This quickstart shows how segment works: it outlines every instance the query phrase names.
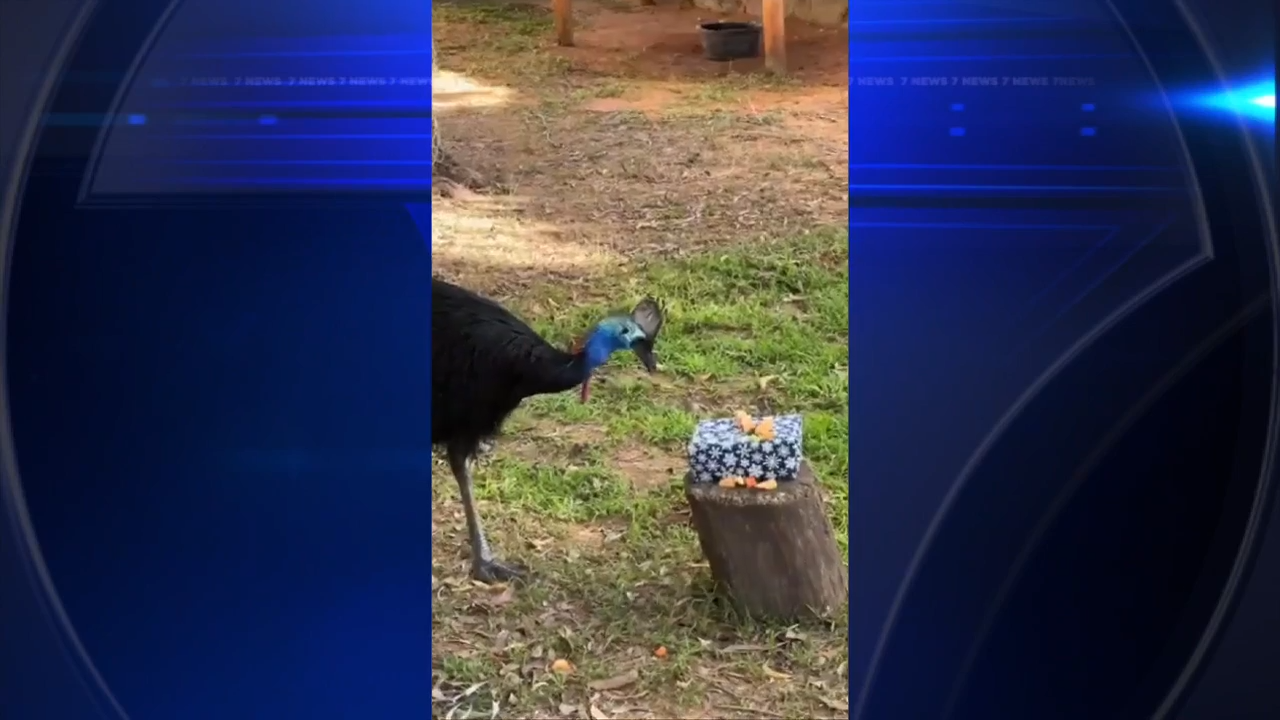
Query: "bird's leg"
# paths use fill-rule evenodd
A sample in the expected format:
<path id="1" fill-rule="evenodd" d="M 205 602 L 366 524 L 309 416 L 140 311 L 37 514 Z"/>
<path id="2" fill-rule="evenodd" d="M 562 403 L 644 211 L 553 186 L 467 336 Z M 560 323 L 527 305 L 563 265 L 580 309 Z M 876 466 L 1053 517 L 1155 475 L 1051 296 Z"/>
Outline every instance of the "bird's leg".
<path id="1" fill-rule="evenodd" d="M 474 504 L 471 478 L 467 453 L 450 448 L 447 453 L 451 469 L 458 483 L 467 525 L 471 557 L 472 577 L 484 583 L 502 582 L 523 576 L 526 572 L 522 567 L 506 564 L 494 558 Z"/>

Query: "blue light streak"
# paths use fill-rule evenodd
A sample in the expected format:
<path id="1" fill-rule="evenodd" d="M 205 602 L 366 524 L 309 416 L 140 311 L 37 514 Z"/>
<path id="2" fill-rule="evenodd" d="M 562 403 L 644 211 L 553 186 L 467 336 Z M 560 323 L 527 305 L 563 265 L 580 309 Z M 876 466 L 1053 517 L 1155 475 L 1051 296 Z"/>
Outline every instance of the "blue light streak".
<path id="1" fill-rule="evenodd" d="M 1216 92 L 1202 93 L 1193 96 L 1192 100 L 1194 104 L 1206 110 L 1229 116 L 1234 115 L 1244 120 L 1271 124 L 1275 122 L 1275 83 L 1273 78 L 1267 80 L 1249 83 L 1242 86 Z"/>

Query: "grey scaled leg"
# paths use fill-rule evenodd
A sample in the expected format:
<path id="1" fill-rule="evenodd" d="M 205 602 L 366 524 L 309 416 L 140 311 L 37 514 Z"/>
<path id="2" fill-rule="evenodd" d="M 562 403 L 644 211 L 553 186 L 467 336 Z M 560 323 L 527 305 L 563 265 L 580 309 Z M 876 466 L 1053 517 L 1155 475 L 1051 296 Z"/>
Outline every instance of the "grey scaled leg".
<path id="1" fill-rule="evenodd" d="M 447 454 L 451 469 L 458 483 L 467 523 L 471 557 L 472 578 L 486 583 L 503 582 L 524 576 L 527 572 L 522 566 L 504 563 L 494 558 L 475 507 L 472 490 L 472 481 L 468 465 L 468 452 L 455 447 L 448 447 Z"/>

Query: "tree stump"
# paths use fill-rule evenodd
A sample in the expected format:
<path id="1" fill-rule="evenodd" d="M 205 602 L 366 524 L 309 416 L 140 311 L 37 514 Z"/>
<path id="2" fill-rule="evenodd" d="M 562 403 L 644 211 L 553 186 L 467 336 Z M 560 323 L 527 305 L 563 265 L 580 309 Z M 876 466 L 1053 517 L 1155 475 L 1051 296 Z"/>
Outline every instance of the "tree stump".
<path id="1" fill-rule="evenodd" d="M 824 617 L 845 606 L 848 599 L 847 568 L 842 560 L 826 508 L 808 462 L 802 462 L 796 481 L 780 482 L 776 490 L 765 491 L 745 488 L 723 488 L 716 484 L 694 483 L 691 476 L 686 478 L 686 496 L 690 504 L 692 520 L 714 579 L 739 609 L 749 616 L 791 621 L 807 616 Z"/>

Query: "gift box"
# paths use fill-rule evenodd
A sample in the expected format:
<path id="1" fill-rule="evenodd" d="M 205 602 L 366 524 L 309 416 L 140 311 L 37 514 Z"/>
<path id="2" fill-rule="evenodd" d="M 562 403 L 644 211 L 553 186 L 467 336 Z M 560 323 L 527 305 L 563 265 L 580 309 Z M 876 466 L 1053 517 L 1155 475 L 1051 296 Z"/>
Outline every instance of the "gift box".
<path id="1" fill-rule="evenodd" d="M 688 457 L 693 481 L 700 483 L 715 483 L 726 477 L 749 477 L 761 480 L 792 480 L 796 478 L 802 457 L 802 419 L 800 415 L 784 415 L 761 418 L 752 416 L 745 424 L 740 418 L 728 418 L 703 421 L 698 424 L 688 447 Z M 772 425 L 771 432 L 762 438 L 756 431 L 745 429 L 743 425 L 756 426 L 768 421 Z"/>

